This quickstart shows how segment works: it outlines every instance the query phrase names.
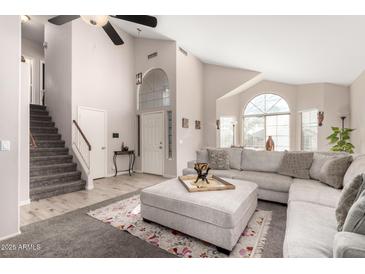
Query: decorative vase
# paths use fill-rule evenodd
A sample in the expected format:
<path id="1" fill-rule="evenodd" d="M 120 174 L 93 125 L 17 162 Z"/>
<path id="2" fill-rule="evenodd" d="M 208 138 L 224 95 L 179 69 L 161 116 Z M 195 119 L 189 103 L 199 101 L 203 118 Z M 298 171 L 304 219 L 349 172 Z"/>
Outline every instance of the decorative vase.
<path id="1" fill-rule="evenodd" d="M 200 180 L 209 184 L 209 182 L 207 178 L 209 170 L 210 170 L 208 163 L 196 163 L 194 166 L 194 168 L 197 172 L 197 178 L 195 182 L 193 183 L 197 183 Z"/>
<path id="2" fill-rule="evenodd" d="M 272 138 L 272 136 L 268 136 L 268 138 L 266 144 L 266 150 L 269 151 L 274 151 L 275 149 L 275 144 Z"/>

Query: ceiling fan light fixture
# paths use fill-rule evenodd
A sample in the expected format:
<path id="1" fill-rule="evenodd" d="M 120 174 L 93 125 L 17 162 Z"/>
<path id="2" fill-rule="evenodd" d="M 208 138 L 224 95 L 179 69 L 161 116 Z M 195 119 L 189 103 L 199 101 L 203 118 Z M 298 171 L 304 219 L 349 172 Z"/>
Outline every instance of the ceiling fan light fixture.
<path id="1" fill-rule="evenodd" d="M 28 15 L 21 15 L 21 23 L 25 23 L 31 20 L 30 16 Z"/>
<path id="2" fill-rule="evenodd" d="M 109 16 L 107 15 L 81 15 L 82 20 L 86 22 L 88 24 L 94 26 L 101 27 L 105 26 L 108 22 L 109 20 Z"/>

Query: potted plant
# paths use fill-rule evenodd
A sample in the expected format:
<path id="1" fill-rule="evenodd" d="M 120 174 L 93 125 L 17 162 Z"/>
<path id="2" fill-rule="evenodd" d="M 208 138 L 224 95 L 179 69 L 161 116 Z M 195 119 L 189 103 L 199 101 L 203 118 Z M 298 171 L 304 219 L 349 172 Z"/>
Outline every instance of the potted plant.
<path id="1" fill-rule="evenodd" d="M 350 133 L 355 130 L 353 129 L 347 128 L 341 127 L 343 128 L 336 127 L 332 127 L 332 129 L 333 133 L 327 137 L 327 139 L 332 146 L 331 150 L 335 152 L 345 152 L 350 153 L 350 154 L 354 152 L 354 146 L 350 141 Z"/>

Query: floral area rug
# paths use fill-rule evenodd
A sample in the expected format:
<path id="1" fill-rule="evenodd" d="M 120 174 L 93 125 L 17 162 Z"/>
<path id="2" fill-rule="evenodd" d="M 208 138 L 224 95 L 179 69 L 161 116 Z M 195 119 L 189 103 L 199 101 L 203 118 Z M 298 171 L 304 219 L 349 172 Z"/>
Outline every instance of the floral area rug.
<path id="1" fill-rule="evenodd" d="M 132 197 L 112 204 L 87 213 L 88 215 L 122 230 L 126 231 L 135 236 L 151 244 L 180 257 L 193 258 L 223 258 L 228 256 L 218 251 L 215 246 L 206 242 L 171 229 L 154 223 L 148 223 L 143 221 L 140 212 L 140 197 L 137 195 Z M 266 235 L 271 221 L 272 211 L 256 210 L 229 257 L 236 258 L 256 258 L 261 256 L 266 240 Z"/>

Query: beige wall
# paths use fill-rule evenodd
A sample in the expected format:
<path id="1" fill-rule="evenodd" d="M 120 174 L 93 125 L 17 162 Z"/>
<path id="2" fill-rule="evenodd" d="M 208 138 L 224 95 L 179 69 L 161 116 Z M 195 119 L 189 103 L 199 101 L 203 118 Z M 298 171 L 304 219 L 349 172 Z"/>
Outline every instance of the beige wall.
<path id="1" fill-rule="evenodd" d="M 168 160 L 167 149 L 167 145 L 165 147 L 164 174 L 167 176 L 175 176 L 177 172 L 176 165 L 176 87 L 176 42 L 171 41 L 147 39 L 135 39 L 135 74 L 142 73 L 144 77 L 147 72 L 154 68 L 161 68 L 167 74 L 170 90 L 170 99 L 171 105 L 168 107 L 155 108 L 142 111 L 137 111 L 138 115 L 146 112 L 163 111 L 165 116 L 165 130 L 167 127 L 167 119 L 166 111 L 171 110 L 173 113 L 173 158 Z M 141 170 L 141 157 L 137 157 L 136 162 L 136 168 Z M 157 51 L 157 56 L 151 59 L 146 58 L 148 55 Z M 167 142 L 167 131 L 165 131 L 165 145 Z M 137 86 L 135 90 L 137 96 L 138 91 Z"/>
<path id="2" fill-rule="evenodd" d="M 44 53 L 43 46 L 26 38 L 22 37 L 22 55 L 33 58 L 33 88 L 34 94 L 35 104 L 41 104 L 40 87 L 40 61 L 45 59 L 44 58 Z"/>
<path id="3" fill-rule="evenodd" d="M 1 45 L 0 58 L 0 93 L 1 97 L 0 104 L 0 140 L 8 140 L 12 143 L 10 151 L 0 151 L 0 218 L 1 222 L 0 227 L 0 240 L 14 235 L 19 233 L 19 209 L 18 204 L 19 200 L 19 196 L 20 159 L 22 155 L 19 149 L 21 136 L 20 131 L 20 73 L 21 39 L 20 16 L 0 16 L 0 25 L 5 27 L 0 28 Z"/>
<path id="4" fill-rule="evenodd" d="M 344 113 L 349 112 L 349 103 L 350 97 L 349 88 L 345 86 L 341 86 L 332 84 L 322 83 L 299 85 L 293 85 L 265 80 L 261 82 L 237 95 L 219 100 L 217 102 L 217 116 L 232 116 L 236 117 L 238 122 L 237 137 L 242 145 L 242 117 L 243 111 L 248 102 L 254 97 L 263 93 L 274 93 L 284 98 L 289 104 L 291 114 L 290 121 L 290 150 L 300 150 L 301 146 L 301 112 L 307 110 L 312 110 L 314 109 L 325 112 L 325 119 L 322 127 L 318 128 L 318 150 L 324 151 L 328 151 L 330 147 L 326 138 L 331 132 L 331 126 L 340 126 L 341 122 L 339 113 Z M 344 126 L 349 126 L 350 119 L 348 117 Z"/>
<path id="5" fill-rule="evenodd" d="M 352 133 L 352 141 L 355 147 L 355 153 L 365 153 L 365 109 L 364 105 L 365 99 L 365 72 L 363 72 L 352 84 L 350 88 L 351 90 L 351 128 L 357 129 Z"/>
<path id="6" fill-rule="evenodd" d="M 135 117 L 136 113 L 135 104 L 134 42 L 134 40 L 130 35 L 118 29 L 116 29 L 125 42 L 123 46 L 115 46 L 102 29 L 87 25 L 81 20 L 76 20 L 72 22 L 72 119 L 78 120 L 78 107 L 81 106 L 105 110 L 107 113 L 107 175 L 114 175 L 113 155 L 113 151 L 120 150 L 122 142 L 123 142 L 132 149 L 136 148 L 136 138 Z M 128 169 L 128 157 L 118 157 L 118 169 L 123 170 Z M 112 138 L 112 133 L 119 133 L 119 138 Z M 92 140 L 92 135 L 86 137 Z"/>
<path id="7" fill-rule="evenodd" d="M 185 55 L 177 48 L 177 92 L 176 97 L 177 134 L 176 138 L 177 148 L 177 174 L 182 175 L 182 169 L 186 167 L 187 161 L 194 159 L 196 150 L 202 147 L 203 139 L 203 129 L 205 125 L 202 120 L 203 120 L 203 65 L 201 61 L 191 54 Z M 182 128 L 182 118 L 186 118 L 189 119 L 189 128 Z M 195 129 L 195 120 L 201 121 L 201 129 Z"/>
<path id="8" fill-rule="evenodd" d="M 239 87 L 259 74 L 258 72 L 214 65 L 207 64 L 203 64 L 203 90 L 204 88 L 203 97 L 203 117 L 204 123 L 203 134 L 204 146 L 210 146 L 214 147 L 218 145 L 217 140 L 216 120 L 218 119 L 216 111 L 216 101 L 225 94 Z"/>

